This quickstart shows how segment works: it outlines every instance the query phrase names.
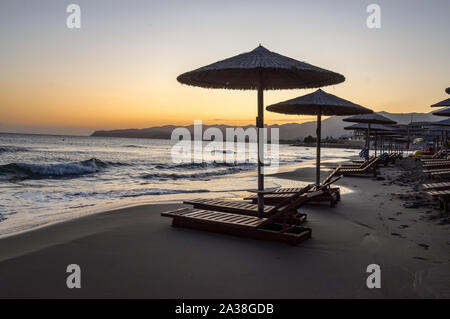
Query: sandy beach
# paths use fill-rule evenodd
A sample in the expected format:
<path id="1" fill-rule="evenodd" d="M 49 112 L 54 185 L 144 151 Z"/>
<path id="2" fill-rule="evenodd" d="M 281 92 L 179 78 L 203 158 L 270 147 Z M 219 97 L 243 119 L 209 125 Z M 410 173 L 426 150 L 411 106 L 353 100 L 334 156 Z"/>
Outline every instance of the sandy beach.
<path id="1" fill-rule="evenodd" d="M 334 208 L 324 205 L 310 205 L 301 210 L 309 215 L 307 225 L 313 229 L 313 238 L 296 247 L 280 244 L 192 230 L 172 228 L 169 219 L 160 216 L 161 212 L 183 206 L 177 203 L 136 206 L 84 217 L 2 239 L 0 245 L 0 298 L 28 297 L 47 298 L 310 298 L 450 298 L 450 241 L 448 235 L 450 225 L 440 222 L 439 211 L 423 207 L 405 208 L 405 201 L 394 194 L 412 191 L 411 186 L 397 181 L 407 171 L 399 165 L 381 169 L 381 178 L 343 178 L 338 184 L 352 191 L 343 194 L 341 202 Z M 66 286 L 66 267 L 70 264 L 79 264 L 82 272 L 82 288 L 70 290 Z M 368 289 L 366 285 L 366 267 L 370 264 L 381 265 L 381 289 Z M 278 177 L 293 180 L 313 181 L 314 168 L 301 168 L 294 171 L 278 173 Z M 325 163 L 322 174 L 326 173 L 331 163 Z"/>

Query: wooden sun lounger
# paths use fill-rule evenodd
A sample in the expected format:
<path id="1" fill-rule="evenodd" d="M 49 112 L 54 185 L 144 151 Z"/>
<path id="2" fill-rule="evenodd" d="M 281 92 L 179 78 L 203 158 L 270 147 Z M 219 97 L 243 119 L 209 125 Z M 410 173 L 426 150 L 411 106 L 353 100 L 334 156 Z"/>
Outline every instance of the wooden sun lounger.
<path id="1" fill-rule="evenodd" d="M 403 158 L 403 153 L 399 152 L 395 152 L 397 153 L 392 153 L 389 155 L 390 159 L 390 161 L 392 164 L 396 164 L 395 163 L 397 159 L 399 160 Z"/>
<path id="2" fill-rule="evenodd" d="M 420 160 L 438 159 L 442 156 L 445 155 L 446 155 L 444 150 L 441 150 L 436 153 L 432 155 L 422 155 L 420 158 Z"/>
<path id="3" fill-rule="evenodd" d="M 443 182 L 439 183 L 435 183 L 423 184 L 422 187 L 425 190 L 439 190 L 450 189 L 450 182 Z"/>
<path id="4" fill-rule="evenodd" d="M 336 203 L 340 200 L 340 197 L 336 190 L 337 189 L 331 189 L 331 191 L 323 194 L 322 196 L 319 196 L 308 202 L 308 204 L 316 204 L 325 202 L 329 202 L 331 207 L 334 207 Z M 270 205 L 280 203 L 287 198 L 289 194 L 285 193 L 281 193 L 279 194 L 269 194 L 264 196 L 264 202 Z M 251 200 L 253 204 L 254 203 L 257 203 L 258 199 L 253 196 L 252 196 L 244 198 L 246 200 Z"/>
<path id="5" fill-rule="evenodd" d="M 360 162 L 353 164 L 340 164 L 340 167 L 345 168 L 361 168 L 361 169 L 369 165 L 375 161 L 376 159 L 377 161 L 377 157 L 372 157 L 371 159 L 361 162 Z"/>
<path id="6" fill-rule="evenodd" d="M 426 169 L 443 168 L 450 168 L 450 161 L 444 161 L 446 162 L 429 163 L 423 164 L 423 168 Z"/>
<path id="7" fill-rule="evenodd" d="M 382 157 L 378 157 L 368 165 L 363 168 L 347 168 L 339 167 L 339 170 L 335 173 L 339 173 L 339 174 L 344 176 L 363 177 L 371 176 L 377 177 L 377 166 L 380 161 L 381 163 Z"/>
<path id="8" fill-rule="evenodd" d="M 450 161 L 445 159 L 440 160 L 430 161 L 422 162 L 423 167 L 435 165 L 441 165 L 450 164 Z"/>
<path id="9" fill-rule="evenodd" d="M 235 236 L 244 237 L 262 240 L 285 242 L 291 245 L 296 245 L 310 238 L 312 233 L 310 228 L 294 225 L 286 227 L 281 223 L 275 222 L 267 223 L 268 218 L 261 218 L 236 214 L 197 209 L 189 208 L 185 208 L 180 210 L 164 213 L 161 216 L 172 218 L 172 226 L 227 234 Z"/>
<path id="10" fill-rule="evenodd" d="M 182 227 L 213 232 L 223 233 L 238 236 L 264 240 L 285 242 L 292 245 L 296 245 L 305 240 L 311 238 L 311 229 L 299 226 L 295 221 L 298 214 L 297 210 L 291 208 L 300 206 L 311 198 L 320 195 L 320 191 L 318 192 L 305 194 L 297 197 L 288 205 L 274 212 L 272 216 L 260 218 L 252 216 L 223 212 L 192 208 L 186 208 L 160 214 L 165 217 L 173 218 L 172 227 Z"/>
<path id="11" fill-rule="evenodd" d="M 425 174 L 431 174 L 429 175 L 436 173 L 444 173 L 444 174 L 448 172 L 449 170 L 450 172 L 450 168 L 436 168 L 432 169 L 428 169 L 424 170 L 421 171 Z"/>
<path id="12" fill-rule="evenodd" d="M 317 188 L 315 185 L 309 185 L 305 187 L 312 191 L 323 191 L 323 194 L 319 196 L 316 196 L 308 201 L 307 204 L 315 204 L 325 202 L 329 202 L 331 207 L 334 207 L 336 203 L 340 200 L 340 191 L 339 187 L 332 188 L 331 185 L 337 181 L 342 178 L 342 175 L 330 181 L 329 178 L 333 173 L 333 172 L 323 181 L 326 182 Z M 306 189 L 304 188 L 279 188 L 270 193 L 264 194 L 264 203 L 271 205 L 273 205 L 281 203 L 285 200 L 290 198 L 293 194 Z M 253 204 L 257 204 L 258 200 L 257 194 L 244 198 L 246 200 L 251 200 Z"/>
<path id="13" fill-rule="evenodd" d="M 343 176 L 354 177 L 365 177 L 370 176 L 377 177 L 377 171 L 375 167 L 366 167 L 368 168 L 360 169 L 355 169 L 345 168 L 340 170 L 339 173 L 343 175 Z"/>
<path id="14" fill-rule="evenodd" d="M 194 208 L 207 210 L 224 212 L 242 215 L 254 216 L 258 216 L 258 205 L 249 203 L 244 201 L 228 201 L 209 199 L 195 199 L 191 200 L 187 200 L 182 203 L 192 205 Z M 265 203 L 264 210 L 264 217 L 270 216 L 276 212 L 280 208 L 275 206 L 271 206 Z M 299 225 L 308 219 L 306 214 L 299 213 L 296 218 L 295 223 Z"/>
<path id="15" fill-rule="evenodd" d="M 450 190 L 434 190 L 436 191 L 431 191 L 427 192 L 428 195 L 439 200 L 440 202 L 440 207 L 444 209 L 445 212 L 449 212 L 450 192 Z"/>
<path id="16" fill-rule="evenodd" d="M 450 174 L 450 169 L 448 170 L 441 170 L 443 169 L 435 171 L 428 172 L 431 178 L 436 178 L 440 179 L 448 177 Z"/>
<path id="17" fill-rule="evenodd" d="M 421 162 L 425 164 L 428 163 L 436 163 L 450 161 L 450 155 L 447 156 L 443 158 L 429 159 L 420 159 Z"/>
<path id="18" fill-rule="evenodd" d="M 336 175 L 338 174 L 343 176 L 362 177 L 366 177 L 372 175 L 375 177 L 377 176 L 377 168 L 378 164 L 385 158 L 383 156 L 379 156 L 369 161 L 363 168 L 359 167 L 346 167 L 342 165 L 340 165 L 334 170 L 333 174 Z"/>
<path id="19" fill-rule="evenodd" d="M 342 164 L 345 166 L 351 166 L 355 165 L 353 166 L 362 165 L 368 163 L 376 158 L 376 157 L 372 155 L 369 159 L 365 159 L 351 160 L 352 164 Z"/>

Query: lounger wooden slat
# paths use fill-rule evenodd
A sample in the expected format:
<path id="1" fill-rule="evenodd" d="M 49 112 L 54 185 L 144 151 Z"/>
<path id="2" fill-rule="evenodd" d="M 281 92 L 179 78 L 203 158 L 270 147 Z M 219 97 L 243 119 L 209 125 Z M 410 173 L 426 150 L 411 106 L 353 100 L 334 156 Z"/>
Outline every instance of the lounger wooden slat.
<path id="1" fill-rule="evenodd" d="M 251 215 L 257 216 L 258 212 L 258 205 L 253 204 L 245 202 L 244 203 L 236 201 L 211 200 L 206 201 L 202 199 L 194 199 L 190 200 L 187 200 L 182 203 L 186 204 L 191 205 L 195 208 L 220 211 L 231 213 Z M 269 213 L 273 210 L 274 206 L 264 206 L 264 212 L 265 214 Z"/>
<path id="2" fill-rule="evenodd" d="M 230 213 L 242 215 L 253 216 L 258 216 L 258 205 L 245 202 L 244 203 L 243 207 L 237 207 L 233 201 L 213 200 L 198 199 L 198 200 L 193 199 L 182 202 L 193 206 L 193 208 L 200 209 Z M 268 202 L 264 208 L 264 216 L 270 216 L 274 212 L 278 211 L 280 207 L 274 206 L 269 206 Z M 299 225 L 303 223 L 307 220 L 307 215 L 302 213 L 298 213 L 295 219 L 295 224 Z M 275 205 L 286 201 L 286 197 L 282 197 L 280 200 L 272 204 Z"/>
<path id="3" fill-rule="evenodd" d="M 446 168 L 450 169 L 450 162 L 446 162 L 444 163 L 440 163 L 427 165 L 423 165 L 423 168 L 427 170 L 430 169 L 446 169 Z"/>
<path id="4" fill-rule="evenodd" d="M 439 171 L 434 171 L 428 172 L 431 178 L 441 178 L 439 179 L 447 178 L 450 174 L 450 170 L 437 170 Z"/>
<path id="5" fill-rule="evenodd" d="M 446 188 L 450 189 L 450 182 L 440 182 L 442 183 L 437 183 L 423 184 L 422 186 L 424 190 L 436 189 L 446 189 Z"/>
<path id="6" fill-rule="evenodd" d="M 443 173 L 450 172 L 450 168 L 447 168 L 443 169 L 432 169 L 422 170 L 423 173 L 427 174 L 438 173 L 442 172 Z"/>

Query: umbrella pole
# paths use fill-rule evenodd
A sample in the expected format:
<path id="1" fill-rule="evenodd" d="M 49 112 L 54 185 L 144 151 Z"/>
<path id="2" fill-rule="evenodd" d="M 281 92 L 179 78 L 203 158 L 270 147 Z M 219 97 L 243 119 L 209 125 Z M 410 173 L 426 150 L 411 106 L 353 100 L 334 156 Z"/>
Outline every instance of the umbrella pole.
<path id="1" fill-rule="evenodd" d="M 320 186 L 320 169 L 321 149 L 321 110 L 319 107 L 319 115 L 318 113 L 317 117 L 316 142 L 316 187 Z"/>
<path id="2" fill-rule="evenodd" d="M 367 138 L 367 159 L 371 158 L 370 157 L 369 152 L 370 154 L 370 131 L 371 127 L 370 123 L 368 123 Z"/>
<path id="3" fill-rule="evenodd" d="M 377 138 L 377 133 L 375 130 L 375 143 L 374 147 L 375 151 L 375 158 L 377 155 L 377 140 L 378 136 Z"/>
<path id="4" fill-rule="evenodd" d="M 264 159 L 264 142 L 260 136 L 263 132 L 262 130 L 264 126 L 264 111 L 263 104 L 264 106 L 263 97 L 263 90 L 262 77 L 260 74 L 260 84 L 258 88 L 258 108 L 257 127 L 257 131 L 258 157 L 257 155 L 258 161 L 258 216 L 260 219 L 263 215 L 264 207 L 264 193 L 263 195 L 264 187 L 264 178 L 262 170 L 262 162 Z"/>

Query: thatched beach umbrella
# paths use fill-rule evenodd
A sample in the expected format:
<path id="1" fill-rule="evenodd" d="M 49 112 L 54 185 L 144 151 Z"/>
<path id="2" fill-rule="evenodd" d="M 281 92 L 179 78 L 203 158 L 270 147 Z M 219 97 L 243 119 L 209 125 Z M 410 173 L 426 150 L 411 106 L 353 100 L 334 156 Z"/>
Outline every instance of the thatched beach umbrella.
<path id="1" fill-rule="evenodd" d="M 430 126 L 450 126 L 450 117 L 449 119 L 441 120 L 443 121 L 432 122 L 431 121 Z"/>
<path id="2" fill-rule="evenodd" d="M 446 107 L 448 108 L 444 108 L 438 111 L 431 113 L 436 116 L 450 117 L 450 107 Z"/>
<path id="3" fill-rule="evenodd" d="M 389 132 L 391 133 L 396 130 L 395 129 L 384 125 L 376 124 L 370 124 L 371 128 L 371 132 L 379 132 L 377 133 L 384 132 Z M 367 131 L 369 127 L 369 124 L 367 123 L 358 123 L 343 128 L 346 130 L 356 130 Z"/>
<path id="4" fill-rule="evenodd" d="M 256 122 L 258 130 L 258 206 L 259 216 L 262 216 L 264 206 L 263 202 L 264 182 L 262 167 L 262 162 L 264 158 L 264 147 L 262 143 L 262 130 L 264 126 L 263 113 L 264 113 L 263 98 L 264 90 L 292 89 L 315 88 L 341 83 L 346 80 L 343 75 L 292 59 L 270 51 L 260 45 L 252 51 L 235 56 L 180 75 L 177 79 L 180 83 L 207 88 L 216 88 L 258 91 L 258 116 Z"/>
<path id="5" fill-rule="evenodd" d="M 433 107 L 445 107 L 450 106 L 450 98 L 445 100 L 444 100 L 430 106 Z"/>
<path id="6" fill-rule="evenodd" d="M 312 93 L 266 107 L 268 111 L 285 114 L 298 115 L 317 115 L 317 127 L 316 134 L 317 138 L 316 145 L 316 185 L 320 186 L 320 158 L 321 136 L 321 116 L 342 115 L 348 115 L 373 113 L 373 111 L 364 107 L 323 91 L 320 89 Z"/>
<path id="7" fill-rule="evenodd" d="M 373 124 L 383 124 L 392 125 L 398 123 L 394 121 L 393 121 L 388 118 L 376 113 L 371 113 L 373 114 L 367 114 L 357 115 L 347 118 L 343 119 L 343 121 L 347 122 L 362 123 L 367 124 L 367 135 L 366 146 L 368 150 L 367 154 L 367 158 L 369 157 L 370 145 L 370 132 Z"/>

